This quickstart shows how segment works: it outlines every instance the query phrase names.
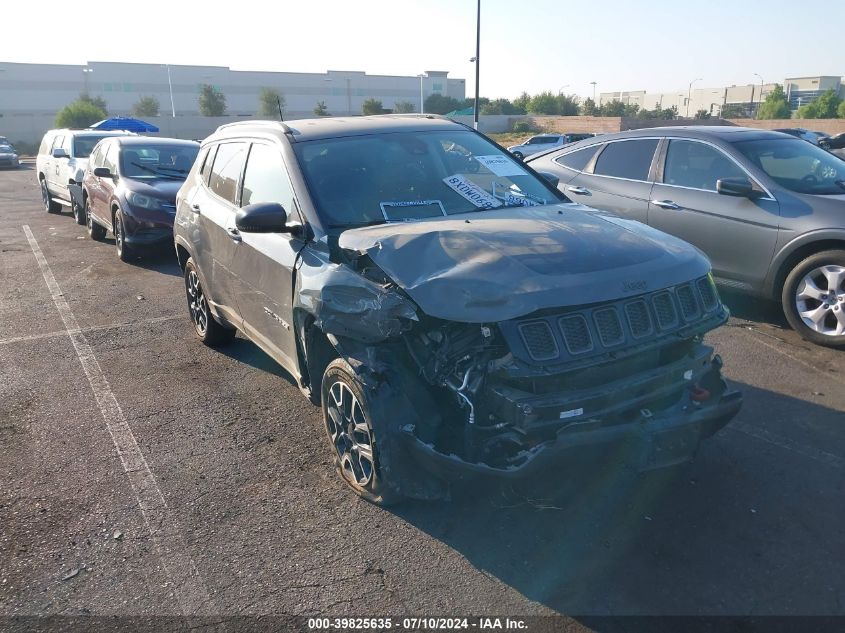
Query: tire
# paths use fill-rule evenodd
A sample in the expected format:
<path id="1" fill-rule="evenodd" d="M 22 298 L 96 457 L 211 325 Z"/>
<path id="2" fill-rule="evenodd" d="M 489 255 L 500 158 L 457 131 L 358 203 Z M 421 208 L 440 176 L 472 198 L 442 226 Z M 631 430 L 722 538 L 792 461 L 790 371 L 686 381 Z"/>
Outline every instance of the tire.
<path id="1" fill-rule="evenodd" d="M 376 505 L 385 506 L 397 503 L 401 498 L 382 477 L 379 465 L 379 456 L 381 448 L 373 431 L 365 390 L 351 366 L 343 359 L 334 359 L 324 371 L 321 388 L 323 421 L 330 449 L 337 472 L 348 486 L 359 496 Z"/>
<path id="2" fill-rule="evenodd" d="M 47 187 L 45 177 L 40 180 L 42 200 L 47 213 L 56 214 L 60 213 L 61 209 L 61 205 L 53 200 L 51 195 Z"/>
<path id="3" fill-rule="evenodd" d="M 516 151 L 517 152 L 513 152 L 513 156 L 519 160 L 521 161 L 524 159 L 524 155 L 520 152 Z"/>
<path id="4" fill-rule="evenodd" d="M 86 225 L 86 217 L 85 208 L 81 206 L 74 201 L 72 201 L 72 211 L 74 219 L 78 225 L 82 226 Z"/>
<path id="5" fill-rule="evenodd" d="M 94 221 L 90 211 L 90 203 L 88 199 L 85 200 L 85 213 L 87 229 L 89 236 L 96 241 L 102 241 L 105 237 L 106 233 L 106 229 Z"/>
<path id="6" fill-rule="evenodd" d="M 845 250 L 831 250 L 818 253 L 803 260 L 789 273 L 782 289 L 782 306 L 786 317 L 791 326 L 805 339 L 816 344 L 833 347 L 845 347 Z"/>
<path id="7" fill-rule="evenodd" d="M 195 332 L 200 340 L 209 347 L 218 347 L 228 344 L 234 339 L 236 332 L 218 323 L 211 313 L 193 258 L 188 258 L 185 267 L 185 284 L 189 313 Z"/>
<path id="8" fill-rule="evenodd" d="M 134 258 L 134 253 L 132 248 L 125 241 L 126 236 L 125 225 L 121 211 L 117 210 L 114 217 L 113 226 L 113 232 L 115 239 L 115 244 L 118 257 L 122 262 L 131 262 Z"/>

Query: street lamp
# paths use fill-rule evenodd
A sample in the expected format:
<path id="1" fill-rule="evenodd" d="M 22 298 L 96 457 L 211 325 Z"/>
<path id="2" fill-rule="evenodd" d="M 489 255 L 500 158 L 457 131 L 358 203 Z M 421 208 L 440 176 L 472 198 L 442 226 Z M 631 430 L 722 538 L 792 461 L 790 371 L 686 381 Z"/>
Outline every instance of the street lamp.
<path id="1" fill-rule="evenodd" d="M 596 92 L 596 88 L 597 82 L 595 81 L 593 81 L 589 83 L 592 85 L 593 89 L 593 101 L 595 104 Z"/>
<path id="2" fill-rule="evenodd" d="M 686 118 L 689 118 L 689 108 L 691 97 L 691 90 L 692 86 L 695 82 L 703 80 L 701 78 L 697 78 L 697 79 L 692 80 L 689 84 L 687 100 L 686 107 Z"/>
<path id="3" fill-rule="evenodd" d="M 170 99 L 171 103 L 172 117 L 175 118 L 175 107 L 170 69 L 168 64 L 166 64 L 167 73 Z"/>
<path id="4" fill-rule="evenodd" d="M 420 80 L 420 113 L 424 115 L 424 108 L 423 87 L 423 79 L 427 76 L 424 74 L 418 74 L 417 76 Z"/>
<path id="5" fill-rule="evenodd" d="M 84 88 L 85 94 L 90 96 L 89 93 L 89 84 L 88 75 L 93 72 L 93 69 L 87 67 L 83 67 L 82 71 L 84 75 Z"/>
<path id="6" fill-rule="evenodd" d="M 477 0 L 477 22 L 476 45 L 476 53 L 474 59 L 476 75 L 475 80 L 475 91 L 474 114 L 474 129 L 478 131 L 479 109 L 479 94 L 480 66 L 480 22 L 481 0 Z"/>
<path id="7" fill-rule="evenodd" d="M 759 113 L 759 108 L 762 104 L 763 96 L 763 87 L 764 83 L 763 78 L 760 74 L 756 73 L 751 73 L 760 79 L 760 93 L 758 99 L 758 106 L 757 110 Z M 753 102 L 752 104 L 752 110 L 753 108 Z"/>
<path id="8" fill-rule="evenodd" d="M 571 85 L 567 84 L 560 87 L 558 91 L 558 95 L 562 95 L 561 94 L 563 90 Z"/>

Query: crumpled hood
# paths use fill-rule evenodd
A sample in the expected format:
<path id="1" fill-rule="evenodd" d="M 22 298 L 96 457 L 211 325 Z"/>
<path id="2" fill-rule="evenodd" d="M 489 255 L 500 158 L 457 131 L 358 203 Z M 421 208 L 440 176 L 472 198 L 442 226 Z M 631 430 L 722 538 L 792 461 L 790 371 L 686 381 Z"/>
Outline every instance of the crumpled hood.
<path id="1" fill-rule="evenodd" d="M 534 207 L 510 208 L 402 223 L 394 223 L 351 229 L 339 235 L 339 247 L 367 255 L 431 317 L 464 322 L 494 322 L 522 316 L 540 309 L 582 305 L 616 299 L 682 283 L 709 273 L 710 265 L 704 254 L 685 242 L 637 222 L 607 215 L 574 203 Z"/>

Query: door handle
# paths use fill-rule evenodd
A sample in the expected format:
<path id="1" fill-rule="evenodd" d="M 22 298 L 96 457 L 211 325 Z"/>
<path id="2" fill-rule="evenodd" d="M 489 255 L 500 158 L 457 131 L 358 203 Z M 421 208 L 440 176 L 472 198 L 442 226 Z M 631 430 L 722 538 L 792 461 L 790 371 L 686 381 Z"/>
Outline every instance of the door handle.
<path id="1" fill-rule="evenodd" d="M 579 195 L 591 195 L 591 192 L 587 189 L 583 187 L 577 186 L 568 186 L 566 191 Z"/>
<path id="2" fill-rule="evenodd" d="M 677 204 L 670 200 L 651 200 L 651 204 L 665 209 L 678 210 L 682 208 L 681 206 Z"/>
<path id="3" fill-rule="evenodd" d="M 228 235 L 233 241 L 238 242 L 242 242 L 242 237 L 239 231 L 236 227 L 232 226 L 226 229 Z"/>

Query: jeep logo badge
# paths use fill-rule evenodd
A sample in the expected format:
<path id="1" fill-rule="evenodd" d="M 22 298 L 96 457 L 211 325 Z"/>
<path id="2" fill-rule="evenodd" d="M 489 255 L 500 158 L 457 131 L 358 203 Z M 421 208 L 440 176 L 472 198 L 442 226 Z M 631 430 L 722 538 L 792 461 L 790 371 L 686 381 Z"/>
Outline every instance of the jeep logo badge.
<path id="1" fill-rule="evenodd" d="M 637 280 L 635 281 L 624 281 L 622 285 L 624 292 L 632 292 L 645 291 L 647 287 L 647 281 L 643 280 Z"/>

